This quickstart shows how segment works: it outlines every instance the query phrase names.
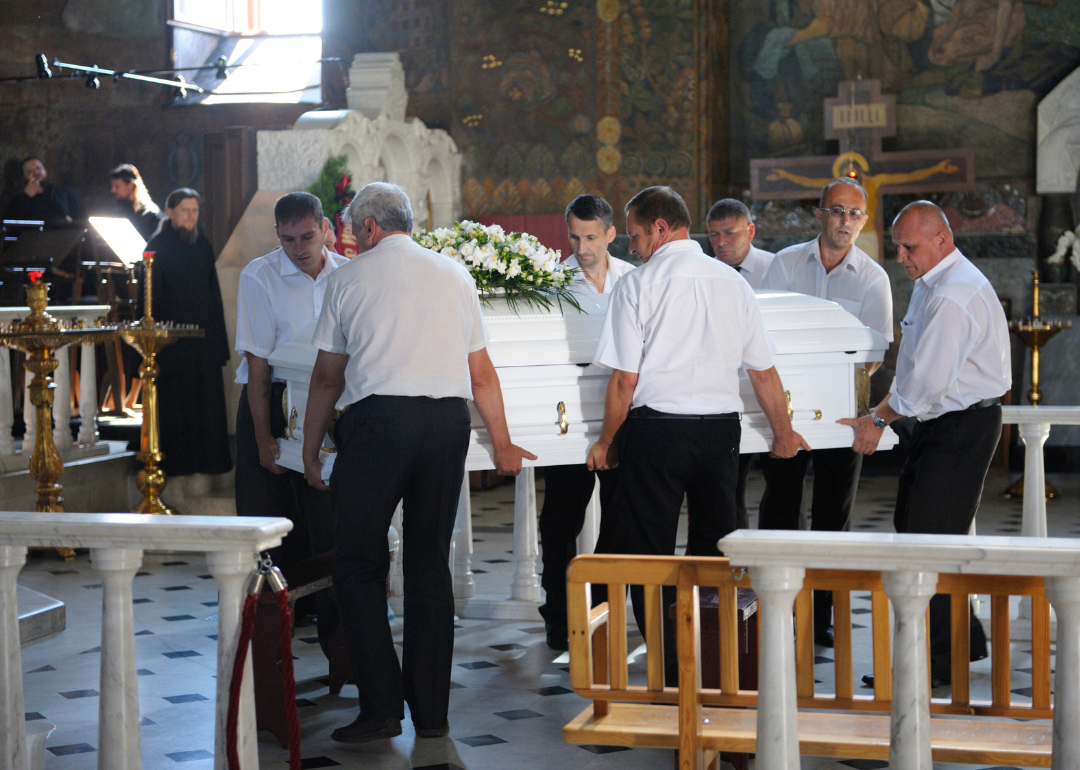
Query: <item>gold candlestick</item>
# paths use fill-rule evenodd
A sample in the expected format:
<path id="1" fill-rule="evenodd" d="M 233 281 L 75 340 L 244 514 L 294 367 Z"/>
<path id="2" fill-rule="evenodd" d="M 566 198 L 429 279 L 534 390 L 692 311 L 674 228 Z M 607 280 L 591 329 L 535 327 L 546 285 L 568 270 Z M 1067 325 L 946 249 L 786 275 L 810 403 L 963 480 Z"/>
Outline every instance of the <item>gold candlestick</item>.
<path id="1" fill-rule="evenodd" d="M 119 332 L 122 339 L 138 351 L 144 358 L 139 371 L 143 384 L 143 412 L 138 459 L 145 466 L 137 475 L 137 484 L 144 497 L 132 512 L 170 515 L 176 513 L 161 497 L 167 482 L 166 475 L 159 465 L 165 456 L 160 450 L 156 380 L 159 373 L 156 357 L 163 348 L 181 338 L 202 338 L 205 332 L 192 325 L 179 325 L 156 322 L 152 315 L 152 271 L 154 252 L 147 252 L 144 256 L 144 317 L 140 322 L 120 327 Z"/>
<path id="2" fill-rule="evenodd" d="M 38 482 L 35 510 L 39 512 L 65 512 L 61 486 L 58 481 L 63 471 L 63 460 L 55 445 L 53 435 L 53 407 L 55 386 L 52 375 L 59 364 L 54 355 L 57 350 L 71 344 L 94 344 L 107 341 L 115 335 L 115 327 L 82 328 L 82 321 L 61 323 L 47 312 L 49 283 L 33 282 L 26 286 L 27 303 L 31 309 L 31 314 L 21 321 L 0 330 L 0 346 L 19 350 L 27 354 L 25 368 L 34 375 L 29 387 L 31 404 L 35 407 L 37 427 L 29 467 L 31 477 Z M 74 557 L 73 549 L 58 549 L 65 558 Z M 30 448 L 24 446 L 24 454 Z"/>
<path id="3" fill-rule="evenodd" d="M 1043 320 L 1040 315 L 1040 286 L 1039 271 L 1033 271 L 1033 313 L 1031 317 L 1009 322 L 1009 330 L 1022 340 L 1031 350 L 1031 389 L 1026 393 L 1030 404 L 1038 408 L 1042 398 L 1042 394 L 1039 388 L 1040 380 L 1040 348 L 1060 331 L 1073 328 L 1070 320 Z M 1018 480 L 1007 488 L 1003 494 L 1007 498 L 1024 495 L 1024 479 L 1023 474 Z M 1047 480 L 1045 486 L 1045 497 L 1049 500 L 1057 496 L 1058 490 Z"/>

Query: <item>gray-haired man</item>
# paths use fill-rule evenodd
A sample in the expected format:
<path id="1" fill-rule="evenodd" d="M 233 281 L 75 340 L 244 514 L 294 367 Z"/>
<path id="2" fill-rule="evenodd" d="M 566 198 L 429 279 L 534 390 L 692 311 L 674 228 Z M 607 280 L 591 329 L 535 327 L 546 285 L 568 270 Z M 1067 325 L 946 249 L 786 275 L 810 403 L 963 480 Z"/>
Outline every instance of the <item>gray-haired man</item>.
<path id="1" fill-rule="evenodd" d="M 343 412 L 336 424 L 334 439 L 338 452 L 329 486 L 336 516 L 334 578 L 359 695 L 360 717 L 332 733 L 334 741 L 360 743 L 399 735 L 407 701 L 418 738 L 446 736 L 454 630 L 449 548 L 471 430 L 467 398 L 474 401 L 492 439 L 496 469 L 501 475 L 518 475 L 524 458 L 537 458 L 510 442 L 498 377 L 486 351 L 487 337 L 474 281 L 466 269 L 451 259 L 419 246 L 411 239 L 412 211 L 407 195 L 396 185 L 372 183 L 363 188 L 345 213 L 357 242 L 358 255 L 331 276 L 313 341 L 319 351 L 311 379 L 304 429 L 304 466 L 309 484 L 324 489 L 318 452 L 336 407 Z M 387 619 L 385 584 L 390 562 L 384 539 L 399 500 L 404 509 L 404 655 L 400 666 Z"/>

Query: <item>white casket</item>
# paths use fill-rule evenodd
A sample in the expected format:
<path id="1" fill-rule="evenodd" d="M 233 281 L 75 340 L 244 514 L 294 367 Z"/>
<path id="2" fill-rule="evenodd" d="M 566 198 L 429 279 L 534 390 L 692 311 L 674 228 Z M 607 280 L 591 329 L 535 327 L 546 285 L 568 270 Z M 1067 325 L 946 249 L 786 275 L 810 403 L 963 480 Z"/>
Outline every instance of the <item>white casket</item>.
<path id="1" fill-rule="evenodd" d="M 599 437 L 609 371 L 591 364 L 608 299 L 602 295 L 581 297 L 582 313 L 568 307 L 546 311 L 518 305 L 516 312 L 499 299 L 483 310 L 490 338 L 488 349 L 501 381 L 508 424 L 513 441 L 537 455 L 539 460 L 525 464 L 543 466 L 584 462 L 588 447 Z M 785 390 L 789 393 L 794 427 L 814 449 L 851 446 L 852 429 L 836 424 L 836 420 L 858 414 L 858 374 L 868 362 L 881 361 L 889 343 L 834 302 L 785 292 L 759 292 L 757 296 Z M 310 342 L 313 325 L 274 352 L 269 359 L 276 379 L 287 381 L 285 410 L 289 425 L 288 435 L 280 441 L 281 465 L 302 471 L 303 425 L 309 379 L 317 352 Z M 740 393 L 743 399 L 742 452 L 767 451 L 773 435 L 745 374 L 740 372 Z M 493 469 L 490 438 L 474 409 L 472 438 L 466 466 L 468 470 Z M 885 450 L 895 445 L 896 436 L 888 429 L 880 445 Z M 328 479 L 335 455 L 324 452 L 324 473 Z M 333 445 L 328 436 L 323 445 L 330 451 Z"/>
<path id="2" fill-rule="evenodd" d="M 588 448 L 600 433 L 609 371 L 591 364 L 608 297 L 580 297 L 581 314 L 572 308 L 538 311 L 519 304 L 516 312 L 499 299 L 483 310 L 490 337 L 488 349 L 501 381 L 508 424 L 513 441 L 536 454 L 539 460 L 526 464 L 543 466 L 584 462 Z M 881 361 L 888 345 L 881 335 L 865 326 L 835 303 L 792 293 L 761 292 L 757 295 L 784 386 L 790 394 L 794 426 L 814 448 L 850 447 L 852 430 L 834 423 L 837 419 L 858 414 L 858 375 L 865 363 Z M 513 536 L 515 571 L 509 597 L 477 595 L 471 566 L 472 530 L 468 481 L 463 484 L 456 522 L 454 588 L 460 617 L 536 620 L 541 591 L 537 573 L 538 549 L 535 477 L 532 468 L 526 468 L 516 480 Z M 287 436 L 280 440 L 280 465 L 302 471 L 303 424 L 310 376 L 317 353 L 310 343 L 314 324 L 269 357 L 275 377 L 288 383 L 284 406 L 289 426 Z M 744 404 L 742 452 L 766 451 L 771 442 L 771 430 L 755 399 L 748 377 L 740 375 L 740 390 Z M 493 469 L 489 437 L 478 415 L 474 411 L 472 437 L 466 466 L 470 470 Z M 591 553 L 599 528 L 598 491 L 594 493 L 578 543 L 578 553 Z M 324 474 L 328 479 L 334 458 L 332 441 L 324 436 Z M 885 450 L 895 445 L 897 436 L 887 429 L 879 447 Z"/>

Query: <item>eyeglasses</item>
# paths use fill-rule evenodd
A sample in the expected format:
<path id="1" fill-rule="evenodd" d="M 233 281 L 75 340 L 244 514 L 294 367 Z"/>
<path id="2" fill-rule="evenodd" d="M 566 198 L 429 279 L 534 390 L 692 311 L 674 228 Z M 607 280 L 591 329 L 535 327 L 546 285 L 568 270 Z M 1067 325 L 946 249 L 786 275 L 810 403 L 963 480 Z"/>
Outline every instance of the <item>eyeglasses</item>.
<path id="1" fill-rule="evenodd" d="M 838 220 L 842 220 L 845 214 L 853 221 L 859 221 L 865 218 L 867 214 L 861 210 L 857 209 L 846 209 L 839 206 L 828 208 L 824 208 L 820 207 L 815 210 L 828 213 L 834 218 Z"/>

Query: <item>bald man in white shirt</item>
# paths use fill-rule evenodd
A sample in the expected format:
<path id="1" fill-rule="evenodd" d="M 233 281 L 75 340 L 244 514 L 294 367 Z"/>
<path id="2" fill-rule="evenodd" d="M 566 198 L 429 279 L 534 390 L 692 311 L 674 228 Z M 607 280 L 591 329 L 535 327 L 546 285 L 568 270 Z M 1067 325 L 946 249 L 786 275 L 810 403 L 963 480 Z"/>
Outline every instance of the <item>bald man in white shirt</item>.
<path id="1" fill-rule="evenodd" d="M 991 282 L 955 247 L 949 222 L 940 208 L 928 201 L 917 201 L 904 207 L 892 225 L 892 237 L 898 248 L 897 260 L 915 284 L 903 326 L 893 391 L 865 417 L 839 421 L 856 429 L 853 450 L 866 455 L 875 451 L 885 426 L 903 416 L 918 419 L 899 480 L 894 523 L 898 533 L 967 534 L 978 509 L 988 468 L 999 440 L 1002 425 L 1001 398 L 1011 387 L 1011 351 L 1007 321 Z M 931 677 L 943 683 L 950 682 L 950 597 L 939 594 L 930 601 Z M 971 614 L 971 660 L 987 657 L 983 628 Z"/>
<path id="2" fill-rule="evenodd" d="M 538 524 L 543 564 L 541 584 L 545 592 L 545 603 L 538 609 L 545 622 L 546 640 L 550 648 L 562 651 L 568 650 L 568 634 L 566 596 L 566 568 L 577 553 L 577 538 L 583 528 L 586 510 L 598 480 L 600 485 L 601 514 L 601 537 L 605 537 L 610 526 L 610 516 L 604 516 L 602 511 L 609 510 L 616 470 L 594 471 L 580 464 L 544 467 L 545 493 Z M 586 296 L 610 295 L 622 277 L 635 268 L 633 264 L 611 256 L 607 250 L 617 233 L 613 223 L 614 212 L 609 203 L 600 196 L 585 194 L 575 198 L 566 209 L 568 236 L 574 252 L 563 264 L 580 270 L 571 286 L 571 291 Z"/>

